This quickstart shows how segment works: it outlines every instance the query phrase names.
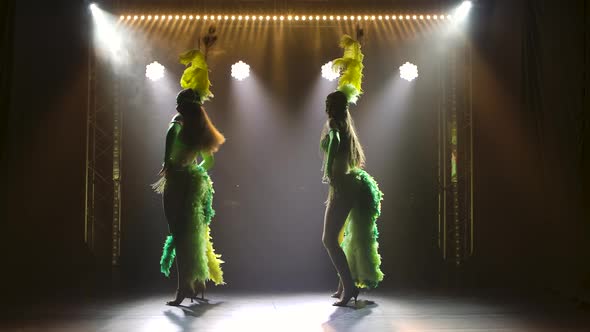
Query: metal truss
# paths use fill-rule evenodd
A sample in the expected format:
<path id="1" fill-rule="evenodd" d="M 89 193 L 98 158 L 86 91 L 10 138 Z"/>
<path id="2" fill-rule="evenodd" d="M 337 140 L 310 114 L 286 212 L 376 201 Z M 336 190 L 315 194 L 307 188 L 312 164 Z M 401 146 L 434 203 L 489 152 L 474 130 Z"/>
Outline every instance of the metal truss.
<path id="1" fill-rule="evenodd" d="M 438 179 L 439 183 L 438 202 L 438 243 L 444 259 L 458 266 L 474 254 L 475 243 L 474 239 L 473 196 L 473 129 L 471 81 L 472 74 L 471 49 L 467 42 L 463 41 L 460 47 L 450 49 L 440 65 L 440 91 L 438 123 L 439 121 L 438 136 L 439 147 L 438 156 Z"/>

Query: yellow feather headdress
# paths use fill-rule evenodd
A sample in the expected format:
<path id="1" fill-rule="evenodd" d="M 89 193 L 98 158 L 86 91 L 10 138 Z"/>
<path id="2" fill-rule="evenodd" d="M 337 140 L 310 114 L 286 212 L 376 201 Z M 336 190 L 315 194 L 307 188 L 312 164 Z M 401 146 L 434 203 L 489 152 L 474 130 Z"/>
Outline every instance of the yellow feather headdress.
<path id="1" fill-rule="evenodd" d="M 364 56 L 361 51 L 361 47 L 359 42 L 348 35 L 342 35 L 340 42 L 340 47 L 344 49 L 343 57 L 333 60 L 333 70 L 341 73 L 338 83 L 337 90 L 343 92 L 347 97 L 348 103 L 355 103 L 363 92 L 361 86 L 363 76 L 362 72 L 364 68 L 363 61 Z"/>
<path id="2" fill-rule="evenodd" d="M 210 90 L 211 83 L 208 76 L 208 66 L 206 60 L 205 54 L 199 50 L 195 49 L 180 54 L 179 59 L 180 63 L 187 66 L 180 80 L 180 84 L 183 89 L 192 89 L 200 95 L 201 102 L 208 100 L 214 96 Z"/>

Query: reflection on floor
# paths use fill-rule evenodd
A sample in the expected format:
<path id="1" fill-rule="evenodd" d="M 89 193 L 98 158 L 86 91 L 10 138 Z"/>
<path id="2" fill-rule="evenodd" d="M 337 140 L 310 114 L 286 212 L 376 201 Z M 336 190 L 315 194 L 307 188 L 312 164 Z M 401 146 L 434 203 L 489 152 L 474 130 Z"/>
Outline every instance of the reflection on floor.
<path id="1" fill-rule="evenodd" d="M 163 305 L 172 295 L 148 295 L 116 296 L 100 299 L 87 299 L 74 304 L 61 301 L 43 304 L 31 302 L 30 306 L 9 309 L 10 317 L 3 317 L 0 323 L 0 331 L 122 331 L 126 332 L 139 331 L 152 332 L 175 331 L 270 331 L 326 331 L 360 331 L 364 332 L 381 331 L 417 332 L 440 331 L 590 331 L 590 313 L 563 300 L 552 300 L 528 297 L 475 295 L 459 296 L 423 293 L 399 293 L 375 292 L 361 294 L 358 303 L 346 308 L 333 307 L 329 293 L 311 293 L 243 294 L 224 291 L 213 291 L 207 294 L 208 301 L 191 302 L 186 299 L 182 307 L 171 307 Z"/>

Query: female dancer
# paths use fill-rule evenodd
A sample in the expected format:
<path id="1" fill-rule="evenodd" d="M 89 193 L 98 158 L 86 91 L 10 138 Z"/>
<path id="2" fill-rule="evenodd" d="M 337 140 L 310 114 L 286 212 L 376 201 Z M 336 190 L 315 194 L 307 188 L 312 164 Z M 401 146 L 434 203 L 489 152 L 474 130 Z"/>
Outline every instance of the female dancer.
<path id="1" fill-rule="evenodd" d="M 213 154 L 225 140 L 224 136 L 214 127 L 201 103 L 212 96 L 209 87 L 208 73 L 204 54 L 196 49 L 181 55 L 181 63 L 192 65 L 185 70 L 180 83 L 184 89 L 178 95 L 176 101 L 178 114 L 172 120 L 167 133 L 165 154 L 163 167 L 159 174 L 163 177 L 153 186 L 156 191 L 163 194 L 164 211 L 168 222 L 170 234 L 167 238 L 160 263 L 162 272 L 168 277 L 175 257 L 178 275 L 178 286 L 175 299 L 166 303 L 176 307 L 187 297 L 193 299 L 196 292 L 201 291 L 204 298 L 205 282 L 211 279 L 216 285 L 223 284 L 220 255 L 215 253 L 211 240 L 209 224 L 215 212 L 212 207 L 213 190 L 212 183 L 207 173 L 214 163 Z M 201 163 L 196 163 L 199 156 L 203 159 Z"/>
<path id="2" fill-rule="evenodd" d="M 326 97 L 326 112 L 329 118 L 322 133 L 321 147 L 324 152 L 324 181 L 330 184 L 329 195 L 325 214 L 323 236 L 322 240 L 337 271 L 340 279 L 338 290 L 331 296 L 341 299 L 334 306 L 346 306 L 351 298 L 357 299 L 359 288 L 375 288 L 384 277 L 380 269 L 381 260 L 378 250 L 376 220 L 380 214 L 380 204 L 382 195 L 374 179 L 362 169 L 365 159 L 362 147 L 359 143 L 348 107 L 348 103 L 355 103 L 362 91 L 361 87 L 363 60 L 359 42 L 344 34 L 340 44 L 344 51 L 344 57 L 334 60 L 334 69 L 342 72 L 337 90 Z"/>

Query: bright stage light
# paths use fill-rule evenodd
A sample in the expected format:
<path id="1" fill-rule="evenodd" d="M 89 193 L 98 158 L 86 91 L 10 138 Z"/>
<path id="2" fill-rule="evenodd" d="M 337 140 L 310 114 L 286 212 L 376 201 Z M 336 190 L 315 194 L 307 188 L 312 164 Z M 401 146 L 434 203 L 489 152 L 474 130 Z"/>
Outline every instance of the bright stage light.
<path id="1" fill-rule="evenodd" d="M 94 25 L 94 32 L 96 44 L 98 49 L 107 53 L 112 59 L 116 61 L 120 60 L 120 53 L 122 45 L 121 37 L 116 29 L 117 21 L 115 17 L 104 11 L 95 4 L 94 3 L 89 6 L 91 11 Z M 127 20 L 132 17 L 127 16 Z M 137 19 L 136 15 L 133 19 Z"/>
<path id="2" fill-rule="evenodd" d="M 400 77 L 408 81 L 411 81 L 418 77 L 418 67 L 410 62 L 406 62 L 406 63 L 399 67 L 400 75 Z"/>
<path id="3" fill-rule="evenodd" d="M 153 81 L 157 81 L 162 78 L 164 77 L 164 73 L 165 69 L 163 65 L 162 65 L 156 61 L 154 61 L 146 66 L 145 76 L 151 80 Z"/>
<path id="4" fill-rule="evenodd" d="M 472 6 L 472 2 L 470 1 L 463 1 L 461 5 L 455 10 L 455 14 L 454 15 L 457 19 L 458 21 L 462 21 L 466 19 Z"/>
<path id="5" fill-rule="evenodd" d="M 322 77 L 330 81 L 332 81 L 340 76 L 339 72 L 334 71 L 332 60 L 321 67 L 321 71 Z"/>
<path id="6" fill-rule="evenodd" d="M 240 81 L 241 81 L 249 76 L 250 68 L 250 66 L 240 60 L 236 63 L 231 66 L 231 76 Z"/>

